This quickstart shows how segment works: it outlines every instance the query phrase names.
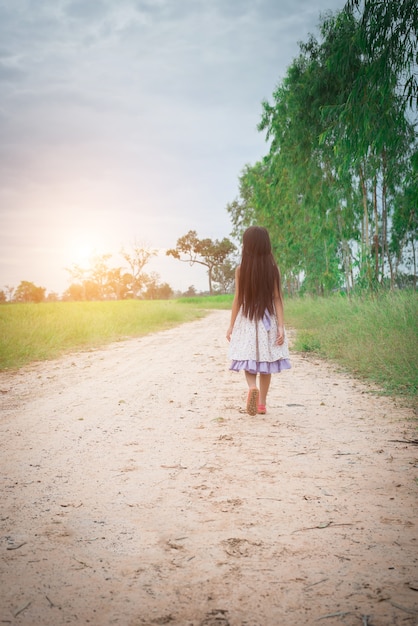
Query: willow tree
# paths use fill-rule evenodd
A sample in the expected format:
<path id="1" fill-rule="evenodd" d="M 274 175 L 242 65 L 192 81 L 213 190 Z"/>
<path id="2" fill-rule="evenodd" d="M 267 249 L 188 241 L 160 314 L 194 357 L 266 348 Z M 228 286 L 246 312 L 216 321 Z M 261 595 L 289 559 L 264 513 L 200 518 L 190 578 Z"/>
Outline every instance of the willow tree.
<path id="1" fill-rule="evenodd" d="M 299 286 L 299 275 L 303 270 L 301 247 L 302 238 L 299 231 L 300 222 L 294 218 L 292 203 L 288 196 L 288 187 L 285 182 L 286 170 L 272 167 L 270 160 L 268 157 L 252 166 L 247 165 L 241 174 L 239 181 L 240 197 L 226 206 L 233 224 L 233 236 L 240 240 L 245 229 L 255 223 L 265 226 L 270 232 L 274 254 L 281 270 L 283 283 L 288 293 L 293 293 Z"/>
<path id="2" fill-rule="evenodd" d="M 269 179 L 268 186 L 273 187 L 274 193 L 270 194 L 271 201 L 257 205 L 258 213 L 282 241 L 282 246 L 304 276 L 304 285 L 308 290 L 323 293 L 339 287 L 343 277 L 344 255 L 350 260 L 350 254 L 347 243 L 353 232 L 353 218 L 351 204 L 346 200 L 348 181 L 339 173 L 338 164 L 331 141 L 320 141 L 321 135 L 325 129 L 322 117 L 322 108 L 338 96 L 339 76 L 331 77 L 324 61 L 320 44 L 312 36 L 307 43 L 301 45 L 301 52 L 288 69 L 286 77 L 273 94 L 273 103 L 263 102 L 263 110 L 259 130 L 265 132 L 270 145 L 269 155 L 265 159 Z M 350 274 L 348 266 L 346 276 L 347 288 Z"/>
<path id="3" fill-rule="evenodd" d="M 343 158 L 342 163 L 347 173 L 351 171 L 353 176 L 353 184 L 358 183 L 363 211 L 360 235 L 360 272 L 368 286 L 383 281 L 388 269 L 393 285 L 395 278 L 394 267 L 389 245 L 389 232 L 395 197 L 404 182 L 404 176 L 414 143 L 414 130 L 406 114 L 407 101 L 399 94 L 398 86 L 400 77 L 395 70 L 400 67 L 394 63 L 386 67 L 384 77 L 380 83 L 375 75 L 378 64 L 373 52 L 365 43 L 361 26 L 354 18 L 352 13 L 342 12 L 325 20 L 322 26 L 323 42 L 322 46 L 329 71 L 335 74 L 339 72 L 345 84 L 338 100 L 330 102 L 323 110 L 325 125 L 323 139 L 332 139 L 335 152 Z M 353 74 L 352 68 L 358 68 Z"/>
<path id="4" fill-rule="evenodd" d="M 352 15 L 358 12 L 359 16 L 359 37 L 362 45 L 371 62 L 368 69 L 367 78 L 370 85 L 379 92 L 384 91 L 391 93 L 395 76 L 399 92 L 408 104 L 416 107 L 418 98 L 417 47 L 418 25 L 418 3 L 414 0 L 347 0 L 344 11 Z M 364 77 L 359 75 L 358 80 L 352 95 L 361 94 Z"/>
<path id="5" fill-rule="evenodd" d="M 413 174 L 416 149 L 416 133 L 410 120 L 416 119 L 416 110 L 418 98 L 417 62 L 418 58 L 417 38 L 418 34 L 418 3 L 414 0 L 347 0 L 344 11 L 352 16 L 358 13 L 358 42 L 367 61 L 366 71 L 359 74 L 353 86 L 343 114 L 343 121 L 364 119 L 363 128 L 369 131 L 369 141 L 363 142 L 363 154 L 366 146 L 380 161 L 381 215 L 381 230 L 379 234 L 378 225 L 376 182 L 378 177 L 374 178 L 372 194 L 375 219 L 375 230 L 373 239 L 375 262 L 375 279 L 383 280 L 385 271 L 385 257 L 389 266 L 391 282 L 393 286 L 406 247 L 411 247 L 416 282 L 416 259 L 414 245 L 417 204 L 410 200 L 417 194 L 417 177 Z M 361 105 L 367 103 L 368 109 L 370 98 L 375 101 L 374 113 L 375 117 L 374 130 L 370 122 L 370 114 L 362 115 Z M 379 250 L 382 256 L 378 260 Z M 392 227 L 389 237 L 390 223 Z"/>
<path id="6" fill-rule="evenodd" d="M 265 133 L 270 145 L 269 153 L 255 166 L 247 166 L 240 179 L 241 198 L 228 206 L 235 229 L 253 220 L 269 227 L 287 276 L 303 273 L 305 288 L 321 293 L 339 286 L 343 276 L 347 290 L 356 281 L 370 287 L 376 282 L 382 282 L 389 271 L 393 284 L 405 242 L 409 242 L 411 205 L 403 191 L 407 184 L 412 185 L 409 164 L 416 148 L 414 130 L 407 116 L 407 103 L 399 89 L 401 64 L 394 63 L 386 70 L 385 79 L 380 86 L 374 74 L 378 62 L 366 45 L 361 23 L 351 10 L 323 17 L 320 29 L 321 41 L 312 36 L 300 46 L 300 54 L 289 67 L 285 78 L 273 94 L 272 102 L 264 102 L 259 130 Z M 392 235 L 396 207 L 398 237 Z"/>
<path id="7" fill-rule="evenodd" d="M 415 151 L 410 160 L 409 166 L 405 175 L 405 185 L 395 197 L 394 210 L 392 218 L 392 228 L 391 233 L 390 248 L 394 255 L 396 270 L 402 262 L 406 266 L 410 273 L 411 278 L 407 277 L 406 284 L 416 289 L 417 285 L 417 252 L 416 243 L 418 239 L 418 150 Z"/>

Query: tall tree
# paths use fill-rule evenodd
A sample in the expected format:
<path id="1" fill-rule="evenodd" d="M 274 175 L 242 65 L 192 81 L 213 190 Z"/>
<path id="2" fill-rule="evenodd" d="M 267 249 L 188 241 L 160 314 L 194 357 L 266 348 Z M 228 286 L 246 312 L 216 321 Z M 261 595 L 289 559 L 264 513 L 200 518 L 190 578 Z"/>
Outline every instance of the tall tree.
<path id="1" fill-rule="evenodd" d="M 353 12 L 345 10 L 334 15 L 329 13 L 321 20 L 321 42 L 312 36 L 300 46 L 300 54 L 289 67 L 285 78 L 273 94 L 273 103 L 264 102 L 259 130 L 265 132 L 270 145 L 269 154 L 253 166 L 247 166 L 240 179 L 241 198 L 228 205 L 234 227 L 234 234 L 249 221 L 256 221 L 271 229 L 273 245 L 290 291 L 303 278 L 304 288 L 320 293 L 338 287 L 343 277 L 348 290 L 355 280 L 370 287 L 374 282 L 383 281 L 389 272 L 393 285 L 400 262 L 394 262 L 395 247 L 391 231 L 396 203 L 407 183 L 405 173 L 416 146 L 414 129 L 408 118 L 405 99 L 399 96 L 399 65 L 394 64 L 387 69 L 385 81 L 379 85 L 375 75 L 376 63 L 360 32 L 360 25 Z M 402 259 L 402 246 L 414 247 L 409 238 L 398 235 L 397 260 Z M 411 207 L 404 197 L 398 216 L 403 224 L 414 223 L 404 215 Z"/>
<path id="2" fill-rule="evenodd" d="M 207 268 L 209 284 L 209 293 L 213 294 L 214 271 L 216 267 L 219 269 L 236 250 L 235 246 L 227 237 L 221 240 L 199 239 L 196 231 L 191 230 L 185 235 L 179 238 L 175 248 L 167 250 L 166 254 L 175 258 L 192 266 L 196 263 L 204 266 Z"/>
<path id="3" fill-rule="evenodd" d="M 34 303 L 38 303 L 42 302 L 45 298 L 45 293 L 46 289 L 42 287 L 37 286 L 33 283 L 29 281 L 21 281 L 15 291 L 14 298 L 16 302 Z"/>
<path id="4" fill-rule="evenodd" d="M 109 277 L 111 273 L 109 265 L 109 261 L 112 255 L 109 253 L 97 255 L 92 259 L 92 266 L 90 272 L 90 281 L 97 286 L 99 300 L 107 299 L 112 290 L 109 285 Z"/>
<path id="5" fill-rule="evenodd" d="M 387 267 L 394 284 L 394 268 L 388 244 L 388 235 L 395 190 L 402 178 L 402 171 L 409 159 L 414 142 L 415 133 L 407 117 L 405 100 L 400 97 L 396 88 L 398 79 L 395 65 L 389 65 L 382 80 L 376 75 L 376 60 L 360 35 L 361 27 L 350 12 L 342 12 L 325 20 L 322 26 L 323 43 L 321 47 L 325 65 L 330 73 L 339 74 L 344 83 L 341 87 L 338 98 L 329 102 L 323 109 L 325 128 L 322 139 L 331 140 L 336 154 L 342 157 L 342 166 L 347 173 L 351 172 L 353 184 L 358 182 L 363 210 L 361 224 L 359 265 L 361 274 L 368 285 L 383 281 Z"/>
<path id="6" fill-rule="evenodd" d="M 244 231 L 250 226 L 254 225 L 255 217 L 255 210 L 253 205 L 254 193 L 254 189 L 251 183 L 252 173 L 257 166 L 250 166 L 248 163 L 243 169 L 239 178 L 239 196 L 226 206 L 233 225 L 232 236 L 241 242 Z"/>
<path id="7" fill-rule="evenodd" d="M 152 257 L 157 255 L 157 251 L 145 245 L 142 245 L 135 241 L 129 252 L 122 248 L 121 254 L 127 263 L 129 267 L 132 276 L 131 287 L 132 293 L 134 298 L 139 297 L 142 291 L 146 288 L 147 276 L 144 272 L 144 268 Z"/>
<path id="8" fill-rule="evenodd" d="M 301 54 L 291 65 L 283 82 L 273 94 L 273 104 L 263 102 L 263 114 L 259 127 L 271 142 L 270 153 L 266 158 L 271 202 L 264 200 L 264 212 L 280 238 L 282 253 L 290 262 L 289 280 L 294 283 L 295 268 L 304 276 L 305 287 L 320 294 L 339 286 L 342 277 L 337 257 L 345 251 L 352 229 L 352 222 L 347 222 L 350 215 L 347 203 L 343 204 L 344 193 L 347 182 L 338 169 L 336 157 L 331 142 L 321 142 L 320 138 L 324 128 L 322 113 L 323 106 L 338 94 L 338 76 L 333 80 L 321 58 L 322 48 L 313 36 L 306 43 L 301 45 Z"/>
<path id="9" fill-rule="evenodd" d="M 384 91 L 388 93 L 392 92 L 394 77 L 401 94 L 411 106 L 417 106 L 418 92 L 417 54 L 418 20 L 418 3 L 414 0 L 347 0 L 345 7 L 346 12 L 353 13 L 357 10 L 360 14 L 360 23 L 359 36 L 364 48 L 372 62 L 369 68 L 367 79 L 378 92 Z M 353 93 L 362 92 L 362 78 L 360 76 Z"/>
<path id="10" fill-rule="evenodd" d="M 396 266 L 398 267 L 403 260 L 409 271 L 413 280 L 406 282 L 416 289 L 417 285 L 417 254 L 416 243 L 418 239 L 418 150 L 411 156 L 410 165 L 404 173 L 405 177 L 405 185 L 401 187 L 398 193 L 395 197 L 394 210 L 392 218 L 392 225 L 390 247 L 394 254 Z M 402 253 L 406 249 L 405 259 L 403 258 Z"/>

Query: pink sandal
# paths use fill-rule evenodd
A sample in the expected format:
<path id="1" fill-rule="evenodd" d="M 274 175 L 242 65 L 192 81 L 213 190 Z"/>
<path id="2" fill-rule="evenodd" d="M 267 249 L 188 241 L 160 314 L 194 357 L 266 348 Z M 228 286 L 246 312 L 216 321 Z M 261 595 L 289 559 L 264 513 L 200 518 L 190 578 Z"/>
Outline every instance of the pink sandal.
<path id="1" fill-rule="evenodd" d="M 250 416 L 255 416 L 257 413 L 259 391 L 257 387 L 251 387 L 248 392 L 246 408 L 247 412 Z"/>

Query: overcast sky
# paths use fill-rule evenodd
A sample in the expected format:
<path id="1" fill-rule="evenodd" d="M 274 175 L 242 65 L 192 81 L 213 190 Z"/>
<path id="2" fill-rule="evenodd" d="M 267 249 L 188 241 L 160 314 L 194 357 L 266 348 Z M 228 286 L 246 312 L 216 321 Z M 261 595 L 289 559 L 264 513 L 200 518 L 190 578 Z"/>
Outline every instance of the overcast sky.
<path id="1" fill-rule="evenodd" d="M 208 287 L 205 271 L 164 256 L 164 249 L 174 247 L 178 238 L 193 228 L 201 238 L 221 239 L 230 236 L 231 226 L 226 207 L 238 194 L 238 177 L 245 164 L 257 162 L 268 150 L 264 135 L 257 131 L 263 98 L 269 100 L 309 33 L 317 34 L 321 12 L 342 10 L 345 0 L 0 0 L 0 289 L 27 280 L 61 294 L 69 285 L 69 273 L 64 269 L 76 263 L 87 266 L 92 254 L 112 253 L 111 266 L 120 265 L 118 252 L 122 246 L 128 249 L 134 241 L 161 252 L 147 269 L 157 271 L 173 288 L 184 290 L 192 283 L 198 290 Z"/>

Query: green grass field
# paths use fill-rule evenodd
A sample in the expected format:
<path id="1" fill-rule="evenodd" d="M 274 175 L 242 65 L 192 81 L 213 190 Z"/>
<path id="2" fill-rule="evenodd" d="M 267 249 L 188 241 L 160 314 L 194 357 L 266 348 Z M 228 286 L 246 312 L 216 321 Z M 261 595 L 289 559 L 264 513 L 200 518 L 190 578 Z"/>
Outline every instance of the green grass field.
<path id="1" fill-rule="evenodd" d="M 388 394 L 416 397 L 418 384 L 417 364 L 418 358 L 418 293 L 406 291 L 352 299 L 339 295 L 327 298 L 298 298 L 285 300 L 285 323 L 296 330 L 295 350 L 312 352 L 334 361 L 358 377 L 375 382 Z M 0 370 L 15 369 L 33 361 L 50 359 L 75 350 L 94 348 L 115 341 L 147 334 L 202 317 L 208 308 L 230 309 L 233 296 L 196 297 L 165 301 L 69 302 L 34 304 L 8 304 L 0 306 Z"/>
<path id="2" fill-rule="evenodd" d="M 376 383 L 388 393 L 399 395 L 416 396 L 418 388 L 418 293 L 404 291 L 395 293 L 386 292 L 374 297 L 368 296 L 349 299 L 345 296 L 337 295 L 327 298 L 309 298 L 293 299 L 286 302 L 286 319 L 288 324 L 297 330 L 295 349 L 301 351 L 311 351 L 334 361 L 359 377 Z"/>
<path id="3" fill-rule="evenodd" d="M 137 337 L 195 319 L 205 314 L 197 307 L 185 306 L 176 301 L 147 301 L 129 300 L 124 301 L 90 302 L 64 302 L 33 304 L 11 304 L 0 306 L 0 369 L 17 368 L 32 361 L 50 359 L 70 351 L 95 347 L 130 337 Z"/>

